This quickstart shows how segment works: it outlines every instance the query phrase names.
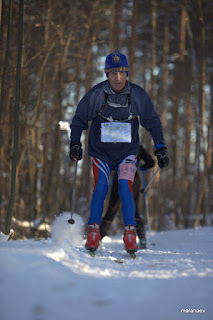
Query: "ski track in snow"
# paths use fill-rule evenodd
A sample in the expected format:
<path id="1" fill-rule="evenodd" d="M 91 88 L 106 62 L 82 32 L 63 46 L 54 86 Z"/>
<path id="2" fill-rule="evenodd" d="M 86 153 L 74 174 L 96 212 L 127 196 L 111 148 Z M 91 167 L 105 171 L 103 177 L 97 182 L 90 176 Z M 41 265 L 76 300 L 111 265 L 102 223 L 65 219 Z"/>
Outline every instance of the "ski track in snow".
<path id="1" fill-rule="evenodd" d="M 84 241 L 81 236 L 83 221 L 75 215 L 75 225 L 69 225 L 67 221 L 68 213 L 64 213 L 55 222 L 52 228 L 53 232 L 51 239 L 37 241 L 33 240 L 24 241 L 20 240 L 0 242 L 0 320 L 12 320 L 16 318 L 23 320 L 72 320 L 90 319 L 113 320 L 117 319 L 174 320 L 200 320 L 213 320 L 212 298 L 213 294 L 213 228 L 209 227 L 194 229 L 156 233 L 152 232 L 150 241 L 156 246 L 149 246 L 148 250 L 139 250 L 137 254 L 137 260 L 132 260 L 123 248 L 122 235 L 110 238 L 106 237 L 101 244 L 96 256 L 92 258 L 84 248 Z M 116 263 L 115 259 L 120 259 L 124 263 Z"/>

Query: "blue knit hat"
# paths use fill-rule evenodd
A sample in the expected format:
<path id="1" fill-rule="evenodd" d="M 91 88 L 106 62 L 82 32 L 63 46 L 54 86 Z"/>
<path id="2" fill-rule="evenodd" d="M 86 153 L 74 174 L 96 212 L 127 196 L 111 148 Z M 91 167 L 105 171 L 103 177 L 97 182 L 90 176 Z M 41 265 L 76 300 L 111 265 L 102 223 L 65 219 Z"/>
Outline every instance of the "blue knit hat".
<path id="1" fill-rule="evenodd" d="M 105 66 L 105 73 L 108 74 L 109 72 L 113 72 L 126 71 L 128 76 L 129 69 L 129 65 L 127 59 L 127 57 L 119 52 L 120 51 L 115 51 L 106 57 Z"/>

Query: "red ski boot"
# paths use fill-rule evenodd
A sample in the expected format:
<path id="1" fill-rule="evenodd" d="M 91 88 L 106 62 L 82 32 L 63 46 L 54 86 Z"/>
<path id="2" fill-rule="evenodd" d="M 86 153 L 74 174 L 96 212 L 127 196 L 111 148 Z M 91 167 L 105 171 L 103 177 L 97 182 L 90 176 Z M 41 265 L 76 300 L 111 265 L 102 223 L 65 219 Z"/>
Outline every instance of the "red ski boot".
<path id="1" fill-rule="evenodd" d="M 93 252 L 98 248 L 100 240 L 101 240 L 100 232 L 99 228 L 99 224 L 93 223 L 94 224 L 90 225 L 89 224 L 87 236 L 87 241 L 85 245 L 85 248 L 90 251 Z"/>
<path id="2" fill-rule="evenodd" d="M 124 236 L 123 239 L 126 251 L 131 254 L 137 251 L 138 249 L 138 247 L 136 243 L 136 231 L 134 226 L 130 225 L 126 226 L 125 226 L 124 232 Z"/>

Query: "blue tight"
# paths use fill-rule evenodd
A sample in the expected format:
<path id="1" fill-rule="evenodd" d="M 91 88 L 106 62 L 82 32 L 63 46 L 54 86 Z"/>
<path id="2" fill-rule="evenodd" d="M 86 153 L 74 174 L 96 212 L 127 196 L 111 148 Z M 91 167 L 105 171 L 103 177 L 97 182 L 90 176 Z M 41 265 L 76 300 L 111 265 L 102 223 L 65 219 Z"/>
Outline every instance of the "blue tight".
<path id="1" fill-rule="evenodd" d="M 96 223 L 100 225 L 104 206 L 104 201 L 108 192 L 109 186 L 109 179 L 111 171 L 112 171 L 113 167 L 107 164 L 102 161 L 97 159 L 93 159 L 93 170 L 95 185 L 91 202 L 90 209 L 90 218 L 88 224 Z M 135 225 L 135 205 L 132 192 L 132 181 L 125 179 L 119 179 L 118 184 L 118 190 L 119 194 L 122 204 L 122 210 L 124 225 Z M 120 164 L 115 167 L 119 174 L 119 168 Z"/>

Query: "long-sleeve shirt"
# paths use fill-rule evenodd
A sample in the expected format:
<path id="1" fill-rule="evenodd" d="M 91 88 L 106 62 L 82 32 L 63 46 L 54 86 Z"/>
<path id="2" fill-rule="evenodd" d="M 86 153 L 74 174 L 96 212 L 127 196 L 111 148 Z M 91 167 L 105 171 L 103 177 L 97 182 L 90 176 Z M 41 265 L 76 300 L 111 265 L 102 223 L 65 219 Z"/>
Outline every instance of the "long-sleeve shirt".
<path id="1" fill-rule="evenodd" d="M 114 93 L 111 89 L 108 80 L 106 80 L 93 87 L 81 100 L 78 105 L 73 119 L 71 125 L 71 141 L 76 140 L 80 141 L 81 135 L 83 130 L 87 130 L 89 121 L 92 121 L 89 134 L 88 147 L 88 155 L 95 158 L 98 158 L 110 165 L 115 165 L 121 162 L 126 157 L 133 154 L 138 154 L 139 150 L 139 124 L 147 130 L 149 131 L 153 139 L 155 146 L 160 145 L 164 145 L 164 141 L 161 123 L 158 114 L 155 112 L 153 104 L 147 93 L 139 86 L 128 81 L 126 88 L 119 94 Z M 110 121 L 127 122 L 131 123 L 131 142 L 101 142 L 101 123 Z"/>

